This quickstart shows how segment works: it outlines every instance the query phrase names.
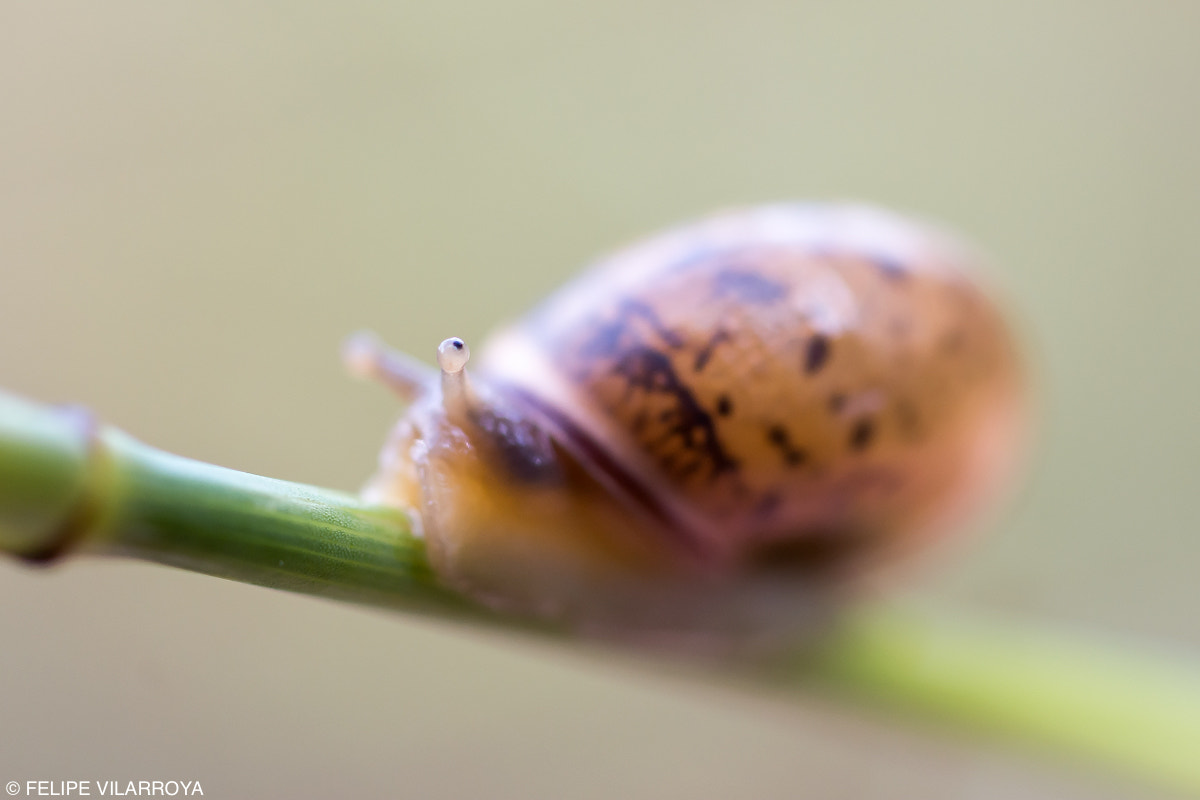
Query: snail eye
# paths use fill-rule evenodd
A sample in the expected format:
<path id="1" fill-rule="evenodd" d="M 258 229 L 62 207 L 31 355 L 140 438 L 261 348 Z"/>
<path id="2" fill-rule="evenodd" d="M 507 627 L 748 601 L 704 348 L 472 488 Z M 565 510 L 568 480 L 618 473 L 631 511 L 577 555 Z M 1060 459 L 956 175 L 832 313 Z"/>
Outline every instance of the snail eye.
<path id="1" fill-rule="evenodd" d="M 453 374 L 462 371 L 470 358 L 470 349 L 461 338 L 453 337 L 445 340 L 439 345 L 437 353 L 438 364 L 442 371 L 448 374 Z"/>

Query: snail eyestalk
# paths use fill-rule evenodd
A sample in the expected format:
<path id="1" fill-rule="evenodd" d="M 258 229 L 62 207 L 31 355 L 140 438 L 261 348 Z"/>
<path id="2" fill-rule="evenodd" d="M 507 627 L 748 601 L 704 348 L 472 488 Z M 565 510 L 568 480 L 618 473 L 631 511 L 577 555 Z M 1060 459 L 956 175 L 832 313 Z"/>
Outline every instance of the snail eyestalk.
<path id="1" fill-rule="evenodd" d="M 438 347 L 437 358 L 441 373 L 441 382 L 444 406 L 448 417 L 462 419 L 473 405 L 473 394 L 466 374 L 465 367 L 470 357 L 470 350 L 463 340 L 456 337 L 445 339 Z"/>
<path id="2" fill-rule="evenodd" d="M 411 403 L 428 392 L 434 381 L 434 373 L 430 368 L 405 354 L 387 347 L 372 332 L 364 331 L 348 337 L 343 344 L 341 352 L 343 363 L 349 372 L 357 377 L 381 382 L 390 388 L 406 403 Z"/>

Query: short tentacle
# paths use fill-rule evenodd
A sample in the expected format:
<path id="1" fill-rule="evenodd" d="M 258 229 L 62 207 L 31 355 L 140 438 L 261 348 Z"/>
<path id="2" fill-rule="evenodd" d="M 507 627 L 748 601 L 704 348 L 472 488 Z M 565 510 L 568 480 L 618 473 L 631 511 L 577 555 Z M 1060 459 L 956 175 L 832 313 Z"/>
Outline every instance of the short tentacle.
<path id="1" fill-rule="evenodd" d="M 342 348 L 342 360 L 348 370 L 356 376 L 383 382 L 406 402 L 411 402 L 428 393 L 435 384 L 435 373 L 431 368 L 407 355 L 387 347 L 372 333 L 364 331 L 354 334 L 345 341 Z"/>

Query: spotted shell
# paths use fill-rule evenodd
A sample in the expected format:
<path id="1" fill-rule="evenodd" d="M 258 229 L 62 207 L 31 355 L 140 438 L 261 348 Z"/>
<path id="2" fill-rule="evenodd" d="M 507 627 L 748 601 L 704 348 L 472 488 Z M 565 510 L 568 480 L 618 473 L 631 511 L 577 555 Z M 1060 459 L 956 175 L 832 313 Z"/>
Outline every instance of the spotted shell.
<path id="1" fill-rule="evenodd" d="M 649 503 L 688 546 L 726 563 L 897 551 L 940 529 L 986 494 L 1010 462 L 1019 440 L 1019 373 L 1013 339 L 990 295 L 982 288 L 967 250 L 942 232 L 882 210 L 853 205 L 782 205 L 732 212 L 660 235 L 602 261 L 492 343 L 480 365 L 490 376 L 517 387 L 560 416 L 560 426 L 620 467 L 620 483 L 636 502 Z"/>

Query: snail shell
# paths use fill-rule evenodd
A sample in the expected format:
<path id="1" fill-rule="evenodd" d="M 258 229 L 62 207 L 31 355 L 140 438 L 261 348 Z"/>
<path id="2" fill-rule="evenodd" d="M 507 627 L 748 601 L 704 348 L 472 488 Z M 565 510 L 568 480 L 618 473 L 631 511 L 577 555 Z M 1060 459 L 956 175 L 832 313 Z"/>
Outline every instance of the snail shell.
<path id="1" fill-rule="evenodd" d="M 935 538 L 994 493 L 1020 449 L 1024 388 L 1014 342 L 1002 316 L 973 273 L 972 259 L 962 246 L 939 230 L 878 209 L 851 205 L 778 205 L 732 212 L 662 234 L 602 261 L 484 346 L 477 375 L 463 370 L 469 354 L 462 340 L 446 340 L 438 351 L 441 376 L 361 338 L 349 350 L 357 371 L 384 378 L 412 403 L 382 452 L 380 468 L 364 492 L 370 499 L 411 509 L 424 532 L 433 564 L 444 582 L 495 608 L 566 622 L 580 628 L 640 636 L 751 638 L 794 634 L 854 578 Z"/>

